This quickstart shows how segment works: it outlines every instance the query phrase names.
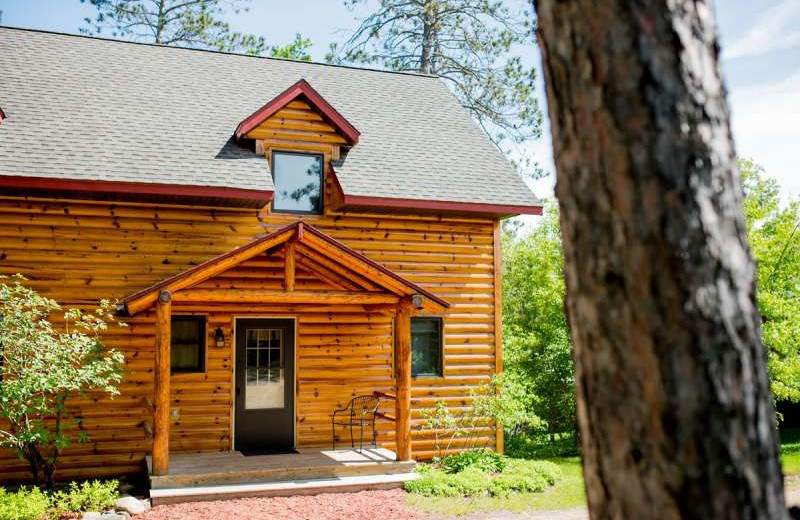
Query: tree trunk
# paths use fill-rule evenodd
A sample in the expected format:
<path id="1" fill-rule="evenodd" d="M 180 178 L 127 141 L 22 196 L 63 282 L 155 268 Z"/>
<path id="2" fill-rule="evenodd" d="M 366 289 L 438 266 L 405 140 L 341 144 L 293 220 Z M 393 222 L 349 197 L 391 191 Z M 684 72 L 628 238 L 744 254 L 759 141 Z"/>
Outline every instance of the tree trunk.
<path id="1" fill-rule="evenodd" d="M 437 15 L 435 11 L 439 7 L 433 2 L 427 2 L 423 10 L 422 16 L 423 30 L 420 61 L 419 72 L 427 74 L 435 73 L 433 65 L 433 53 L 436 41 L 436 29 L 435 27 Z"/>
<path id="2" fill-rule="evenodd" d="M 593 519 L 786 519 L 772 399 L 769 389 L 754 293 L 754 266 L 747 243 L 724 89 L 718 67 L 718 50 L 711 5 L 705 1 L 538 0 L 537 12 L 558 177 L 556 191 L 560 204 L 568 297 L 567 307 L 575 350 L 578 412 L 589 506 Z"/>

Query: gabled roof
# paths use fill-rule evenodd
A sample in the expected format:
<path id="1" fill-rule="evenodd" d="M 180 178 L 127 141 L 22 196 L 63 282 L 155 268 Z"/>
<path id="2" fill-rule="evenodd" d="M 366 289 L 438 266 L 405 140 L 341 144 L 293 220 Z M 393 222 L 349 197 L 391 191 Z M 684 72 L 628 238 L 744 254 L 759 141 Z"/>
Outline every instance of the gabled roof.
<path id="1" fill-rule="evenodd" d="M 255 190 L 263 202 L 274 190 L 267 160 L 235 140 L 233 131 L 267 100 L 276 98 L 303 77 L 338 114 L 360 132 L 357 143 L 334 169 L 345 196 L 400 200 L 407 207 L 417 201 L 469 204 L 470 211 L 489 213 L 498 205 L 531 210 L 541 204 L 502 154 L 493 146 L 440 79 L 432 76 L 389 72 L 109 40 L 0 27 L 0 101 L 9 117 L 0 123 L 0 178 L 41 179 L 99 182 L 124 182 L 156 185 Z"/>
<path id="2" fill-rule="evenodd" d="M 118 310 L 121 314 L 134 315 L 154 304 L 162 290 L 174 292 L 190 288 L 218 275 L 246 261 L 291 241 L 301 246 L 301 255 L 306 250 L 312 251 L 311 256 L 317 258 L 322 257 L 327 262 L 336 264 L 338 269 L 350 272 L 354 279 L 362 280 L 373 290 L 380 290 L 400 296 L 410 296 L 418 294 L 424 297 L 423 307 L 430 311 L 437 312 L 447 309 L 450 305 L 446 301 L 352 249 L 312 226 L 299 221 L 281 229 L 243 245 L 130 295 L 119 302 Z"/>
<path id="3" fill-rule="evenodd" d="M 357 144 L 360 132 L 350 123 L 315 90 L 311 86 L 305 79 L 301 79 L 249 116 L 237 126 L 235 133 L 237 139 L 241 138 L 295 99 L 303 98 L 329 123 L 347 139 L 349 145 Z"/>

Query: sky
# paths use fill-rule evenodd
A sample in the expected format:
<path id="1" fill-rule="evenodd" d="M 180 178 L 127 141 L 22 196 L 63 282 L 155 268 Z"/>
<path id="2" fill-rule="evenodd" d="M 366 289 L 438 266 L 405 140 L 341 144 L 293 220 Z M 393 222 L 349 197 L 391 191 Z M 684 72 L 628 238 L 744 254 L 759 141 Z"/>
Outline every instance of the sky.
<path id="1" fill-rule="evenodd" d="M 716 0 L 716 11 L 722 47 L 722 66 L 729 92 L 736 149 L 739 156 L 751 158 L 764 167 L 768 176 L 778 179 L 786 198 L 800 198 L 800 146 L 800 0 Z M 292 41 L 297 32 L 309 37 L 314 44 L 311 52 L 315 61 L 322 61 L 330 43 L 343 41 L 368 9 L 368 4 L 350 12 L 339 0 L 252 0 L 248 12 L 230 13 L 226 18 L 235 30 L 265 36 L 271 43 L 282 44 Z M 0 0 L 1 25 L 77 33 L 85 17 L 91 17 L 97 12 L 92 6 L 77 0 Z M 554 166 L 548 126 L 539 140 L 526 144 L 549 176 L 532 183 L 535 192 L 542 197 L 552 196 Z M 532 48 L 531 60 L 538 65 L 541 56 Z M 539 93 L 542 107 L 546 106 L 540 77 Z"/>

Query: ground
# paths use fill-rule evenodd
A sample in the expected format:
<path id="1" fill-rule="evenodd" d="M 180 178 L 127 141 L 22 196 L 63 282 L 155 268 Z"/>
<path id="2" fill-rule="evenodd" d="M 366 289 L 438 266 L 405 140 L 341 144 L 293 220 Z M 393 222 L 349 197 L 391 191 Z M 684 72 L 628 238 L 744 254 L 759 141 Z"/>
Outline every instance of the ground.
<path id="1" fill-rule="evenodd" d="M 218 520 L 245 518 L 252 520 L 306 519 L 311 520 L 451 520 L 455 518 L 462 520 L 588 520 L 579 459 L 575 457 L 550 459 L 561 467 L 563 478 L 559 485 L 543 493 L 515 495 L 507 499 L 484 498 L 472 500 L 457 498 L 431 498 L 409 495 L 400 490 L 377 491 L 343 494 L 327 494 L 303 497 L 271 498 L 259 498 L 160 506 L 140 518 L 144 520 L 181 520 L 207 518 Z M 800 429 L 788 429 L 781 434 L 782 461 L 786 478 L 786 504 L 800 506 Z"/>

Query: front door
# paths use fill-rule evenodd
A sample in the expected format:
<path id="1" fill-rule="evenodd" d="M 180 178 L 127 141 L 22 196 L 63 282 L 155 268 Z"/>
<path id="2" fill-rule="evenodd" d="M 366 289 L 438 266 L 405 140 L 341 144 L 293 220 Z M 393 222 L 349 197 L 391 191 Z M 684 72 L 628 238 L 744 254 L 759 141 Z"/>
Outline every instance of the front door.
<path id="1" fill-rule="evenodd" d="M 234 449 L 244 452 L 261 453 L 288 451 L 294 447 L 294 319 L 239 319 L 236 323 L 235 410 L 235 432 Z"/>

